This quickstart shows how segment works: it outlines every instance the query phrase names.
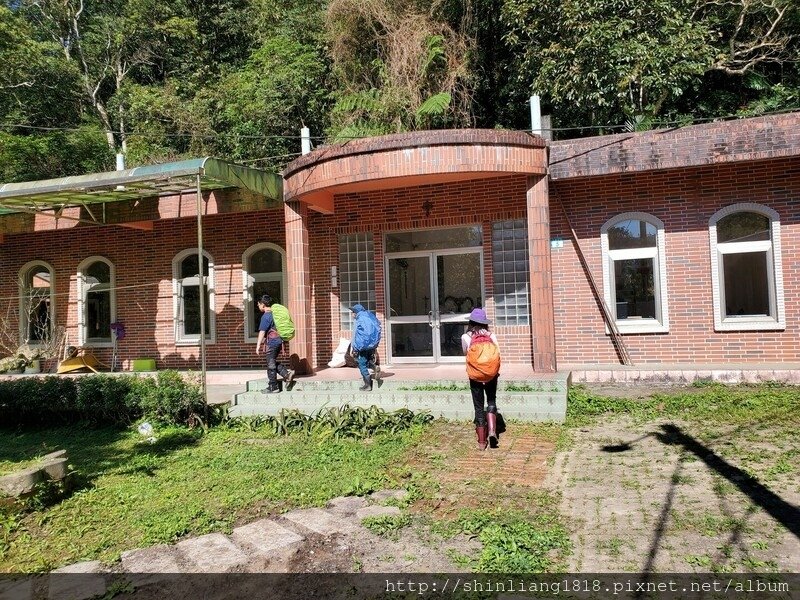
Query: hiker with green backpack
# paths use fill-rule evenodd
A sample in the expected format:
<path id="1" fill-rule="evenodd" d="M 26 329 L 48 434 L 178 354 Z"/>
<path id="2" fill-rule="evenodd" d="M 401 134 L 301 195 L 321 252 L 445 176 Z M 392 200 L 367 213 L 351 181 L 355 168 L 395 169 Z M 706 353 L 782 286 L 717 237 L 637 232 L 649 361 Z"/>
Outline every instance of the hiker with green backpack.
<path id="1" fill-rule="evenodd" d="M 260 323 L 256 351 L 259 355 L 263 344 L 267 358 L 267 364 L 268 386 L 265 393 L 279 393 L 281 389 L 276 376 L 280 374 L 287 387 L 292 383 L 295 374 L 295 370 L 289 369 L 278 361 L 278 357 L 284 342 L 288 342 L 294 335 L 294 325 L 288 311 L 284 306 L 274 302 L 271 296 L 264 294 L 258 301 L 258 308 L 263 312 Z"/>

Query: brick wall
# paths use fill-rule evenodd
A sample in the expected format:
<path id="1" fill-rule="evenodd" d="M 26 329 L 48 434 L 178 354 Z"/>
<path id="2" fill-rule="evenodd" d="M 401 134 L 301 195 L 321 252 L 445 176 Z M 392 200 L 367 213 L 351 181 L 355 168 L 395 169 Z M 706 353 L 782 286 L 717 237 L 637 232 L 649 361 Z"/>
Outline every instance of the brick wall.
<path id="1" fill-rule="evenodd" d="M 350 337 L 350 331 L 340 331 L 338 288 L 332 288 L 330 282 L 330 267 L 338 264 L 338 235 L 368 231 L 374 233 L 377 314 L 385 324 L 385 294 L 383 237 L 384 232 L 426 228 L 446 228 L 483 224 L 484 269 L 486 305 L 490 318 L 494 316 L 491 244 L 491 225 L 493 221 L 525 218 L 526 176 L 512 176 L 501 178 L 338 195 L 335 199 L 337 211 L 332 215 L 313 214 L 310 219 L 312 279 L 314 283 L 315 325 L 317 364 L 326 364 L 340 336 Z M 531 340 L 529 327 L 494 327 L 502 340 L 504 359 L 513 362 L 531 362 Z M 388 354 L 385 335 L 380 355 L 385 358 Z M 430 215 L 426 216 L 423 204 L 427 201 L 431 202 Z"/>
<path id="2" fill-rule="evenodd" d="M 786 362 L 800 360 L 800 174 L 800 158 L 786 158 L 760 162 L 729 164 L 692 169 L 671 170 L 630 175 L 621 174 L 550 182 L 552 235 L 565 240 L 563 249 L 552 250 L 556 335 L 559 366 L 592 363 L 614 364 L 619 362 L 605 329 L 601 313 L 571 242 L 568 228 L 557 201 L 565 207 L 602 294 L 602 260 L 600 248 L 600 228 L 611 217 L 627 211 L 643 211 L 661 219 L 665 224 L 670 326 L 670 333 L 625 335 L 624 339 L 635 363 Z M 709 218 L 720 208 L 739 202 L 756 202 L 776 210 L 780 216 L 787 327 L 785 331 L 736 332 L 716 333 L 714 329 L 708 224 Z"/>
<path id="3" fill-rule="evenodd" d="M 616 173 L 650 172 L 654 170 L 704 166 L 725 163 L 762 160 L 800 155 L 800 112 L 763 117 L 707 123 L 693 126 L 550 142 L 550 180 L 558 180 Z"/>
<path id="4" fill-rule="evenodd" d="M 156 357 L 160 368 L 199 369 L 199 345 L 177 346 L 174 341 L 172 275 L 172 260 L 181 250 L 196 247 L 196 218 L 155 221 L 152 233 L 119 227 L 78 226 L 67 230 L 36 234 L 6 235 L 0 250 L 0 284 L 3 312 L 10 301 L 16 308 L 17 276 L 21 267 L 31 260 L 43 260 L 55 269 L 57 322 L 67 326 L 69 343 L 77 343 L 77 266 L 87 257 L 97 255 L 106 257 L 115 264 L 117 292 L 117 319 L 126 326 L 126 338 L 119 343 L 119 353 L 126 368 L 134 357 Z M 242 255 L 251 245 L 262 242 L 271 242 L 285 248 L 283 207 L 262 212 L 213 215 L 204 218 L 204 248 L 215 260 L 216 343 L 207 345 L 207 368 L 212 369 L 258 367 L 265 365 L 263 356 L 256 356 L 254 343 L 245 343 L 243 309 Z M 107 363 L 110 356 L 110 349 L 100 349 L 95 353 Z"/>

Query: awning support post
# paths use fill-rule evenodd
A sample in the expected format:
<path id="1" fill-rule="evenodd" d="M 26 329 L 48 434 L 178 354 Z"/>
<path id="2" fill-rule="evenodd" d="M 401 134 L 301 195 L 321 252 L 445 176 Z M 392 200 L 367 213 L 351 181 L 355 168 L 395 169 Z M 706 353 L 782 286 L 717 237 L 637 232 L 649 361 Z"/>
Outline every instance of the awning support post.
<path id="1" fill-rule="evenodd" d="M 204 271 L 202 213 L 202 203 L 201 174 L 199 170 L 196 179 L 197 240 L 198 252 L 198 265 L 200 324 L 200 350 L 201 372 L 201 389 L 202 397 L 206 408 L 205 413 L 205 418 L 208 419 L 208 405 L 206 383 L 206 323 L 205 319 L 206 301 L 206 284 Z"/>

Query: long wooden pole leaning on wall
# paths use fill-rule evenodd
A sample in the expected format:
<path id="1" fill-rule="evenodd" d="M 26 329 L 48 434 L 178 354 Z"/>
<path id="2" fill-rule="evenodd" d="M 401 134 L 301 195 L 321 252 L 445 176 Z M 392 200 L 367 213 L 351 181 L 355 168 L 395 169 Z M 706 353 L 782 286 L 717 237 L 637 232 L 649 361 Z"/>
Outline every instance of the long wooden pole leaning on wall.
<path id="1" fill-rule="evenodd" d="M 620 359 L 624 365 L 633 366 L 633 361 L 616 324 L 614 316 L 611 312 L 605 300 L 604 296 L 600 291 L 590 269 L 584 254 L 581 248 L 577 234 L 572 225 L 566 210 L 560 199 L 556 199 L 559 205 L 568 225 L 573 243 L 589 283 L 601 307 L 601 311 L 612 338 L 616 350 Z"/>
<path id="2" fill-rule="evenodd" d="M 206 382 L 206 350 L 205 335 L 206 331 L 205 310 L 206 298 L 205 291 L 206 287 L 204 274 L 203 245 L 202 214 L 202 202 L 201 175 L 198 171 L 196 182 L 197 237 L 198 253 L 198 266 L 200 322 L 200 349 L 201 371 L 201 392 L 206 408 L 205 418 L 208 419 L 208 408 Z"/>

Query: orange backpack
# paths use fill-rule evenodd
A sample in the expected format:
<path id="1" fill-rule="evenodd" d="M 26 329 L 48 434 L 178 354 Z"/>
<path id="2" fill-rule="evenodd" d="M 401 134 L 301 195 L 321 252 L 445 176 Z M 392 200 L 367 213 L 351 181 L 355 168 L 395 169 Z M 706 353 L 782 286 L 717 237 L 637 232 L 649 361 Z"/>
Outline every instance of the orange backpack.
<path id="1" fill-rule="evenodd" d="M 501 361 L 499 348 L 487 333 L 476 332 L 472 335 L 472 339 L 466 355 L 466 368 L 469 379 L 478 381 L 483 383 L 487 383 L 496 377 L 499 373 Z"/>

